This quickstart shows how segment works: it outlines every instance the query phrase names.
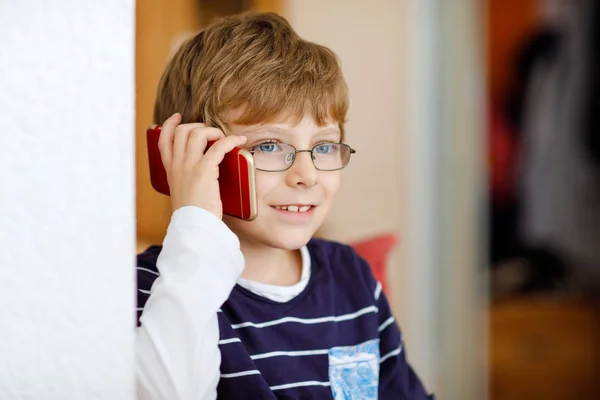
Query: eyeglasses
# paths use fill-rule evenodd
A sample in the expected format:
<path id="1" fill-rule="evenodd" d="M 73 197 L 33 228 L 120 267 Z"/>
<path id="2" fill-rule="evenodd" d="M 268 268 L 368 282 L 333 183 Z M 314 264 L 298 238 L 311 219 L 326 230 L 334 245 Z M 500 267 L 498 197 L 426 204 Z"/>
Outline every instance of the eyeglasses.
<path id="1" fill-rule="evenodd" d="M 283 143 L 264 143 L 253 147 L 250 152 L 254 155 L 255 169 L 268 172 L 280 172 L 289 169 L 293 164 L 298 153 L 306 152 L 311 153 L 311 159 L 316 169 L 322 171 L 333 171 L 342 169 L 349 163 L 351 154 L 357 152 L 346 144 L 338 143 L 321 143 L 314 146 L 309 150 L 297 150 L 294 146 Z"/>

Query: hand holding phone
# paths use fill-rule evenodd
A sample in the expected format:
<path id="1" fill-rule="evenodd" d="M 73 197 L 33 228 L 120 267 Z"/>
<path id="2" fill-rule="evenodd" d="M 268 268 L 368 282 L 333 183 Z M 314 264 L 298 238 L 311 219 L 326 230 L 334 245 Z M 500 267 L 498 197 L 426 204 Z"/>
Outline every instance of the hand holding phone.
<path id="1" fill-rule="evenodd" d="M 246 138 L 238 136 L 225 136 L 221 130 L 198 123 L 180 124 L 181 116 L 177 113 L 165 121 L 162 127 L 155 126 L 148 129 L 147 134 L 151 178 L 153 186 L 157 191 L 171 196 L 172 211 L 185 206 L 197 206 L 207 210 L 221 219 L 224 213 L 246 220 L 253 220 L 256 215 L 256 205 L 254 185 L 254 168 L 251 154 L 247 151 L 236 147 L 245 144 Z"/>

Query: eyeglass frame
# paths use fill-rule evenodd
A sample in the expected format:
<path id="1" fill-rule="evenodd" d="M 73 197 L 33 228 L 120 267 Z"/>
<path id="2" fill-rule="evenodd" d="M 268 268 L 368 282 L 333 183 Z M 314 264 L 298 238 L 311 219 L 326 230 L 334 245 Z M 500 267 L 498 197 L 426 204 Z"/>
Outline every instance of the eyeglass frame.
<path id="1" fill-rule="evenodd" d="M 299 150 L 294 146 L 290 144 L 286 143 L 278 143 L 280 144 L 284 144 L 291 147 L 294 151 L 294 153 L 286 153 L 289 154 L 294 154 L 293 159 L 289 166 L 287 168 L 279 170 L 266 170 L 255 167 L 255 169 L 260 171 L 267 172 L 283 172 L 289 170 L 294 164 L 298 153 L 302 153 L 305 152 L 310 153 L 312 163 L 316 170 L 325 172 L 338 171 L 344 169 L 349 163 L 352 154 L 356 154 L 356 150 L 344 143 L 338 142 L 327 142 L 323 143 L 315 144 L 311 149 L 307 149 Z M 325 169 L 325 170 L 318 168 L 315 164 L 315 158 L 313 152 L 316 147 L 324 145 L 325 144 L 333 144 L 345 146 L 349 148 L 350 154 L 346 163 L 346 164 L 339 168 L 335 169 Z M 254 157 L 255 150 L 251 149 L 249 151 Z M 262 144 L 255 145 L 253 148 L 260 146 Z M 270 142 L 265 144 L 271 144 Z"/>

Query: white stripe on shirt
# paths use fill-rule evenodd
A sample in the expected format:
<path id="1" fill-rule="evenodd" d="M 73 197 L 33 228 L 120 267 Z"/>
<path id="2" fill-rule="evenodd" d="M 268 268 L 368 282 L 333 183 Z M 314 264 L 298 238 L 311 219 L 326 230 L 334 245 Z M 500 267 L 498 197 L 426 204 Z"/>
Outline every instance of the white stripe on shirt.
<path id="1" fill-rule="evenodd" d="M 260 371 L 256 370 L 246 370 L 248 371 L 243 371 L 236 373 L 224 374 L 220 374 L 221 378 L 234 378 L 243 376 L 260 374 Z"/>
<path id="2" fill-rule="evenodd" d="M 285 384 L 271 387 L 269 388 L 273 391 L 296 387 L 315 386 L 322 386 L 326 387 L 331 385 L 330 382 L 308 381 L 303 381 L 305 382 L 300 382 Z"/>
<path id="3" fill-rule="evenodd" d="M 294 317 L 286 317 L 276 320 L 259 323 L 247 322 L 231 325 L 233 329 L 238 329 L 247 327 L 262 328 L 289 322 L 294 322 L 302 324 L 317 324 L 327 322 L 338 322 L 355 319 L 365 314 L 378 312 L 378 308 L 375 306 L 369 306 L 350 314 L 348 314 L 337 316 L 332 316 L 316 318 L 306 319 Z"/>
<path id="4" fill-rule="evenodd" d="M 313 350 L 285 351 L 273 351 L 271 352 L 252 355 L 250 357 L 254 360 L 274 357 L 281 356 L 287 356 L 292 357 L 297 356 L 320 355 L 329 354 L 331 349 L 315 349 Z M 354 345 L 353 347 L 358 347 L 370 343 L 374 341 L 379 341 L 379 339 L 375 339 Z"/>
<path id="5" fill-rule="evenodd" d="M 381 356 L 380 363 L 380 364 L 384 362 L 388 359 L 394 356 L 396 356 L 400 354 L 402 349 L 402 344 L 400 347 L 388 353 L 382 357 Z"/>
<path id="6" fill-rule="evenodd" d="M 265 353 L 253 355 L 250 358 L 254 360 L 274 357 L 281 356 L 286 356 L 293 357 L 298 356 L 317 355 L 328 354 L 330 349 L 319 349 L 317 350 L 293 351 L 276 351 Z"/>
<path id="7" fill-rule="evenodd" d="M 380 333 L 390 325 L 394 322 L 394 317 L 392 316 L 389 318 L 379 326 L 378 330 Z"/>
<path id="8" fill-rule="evenodd" d="M 140 267 L 135 267 L 139 270 L 151 273 L 157 276 L 161 275 L 158 272 L 154 271 L 151 270 L 146 268 Z"/>
<path id="9" fill-rule="evenodd" d="M 218 343 L 220 345 L 229 344 L 231 343 L 240 342 L 242 341 L 238 338 L 229 338 L 231 339 L 227 339 L 219 340 Z"/>
<path id="10" fill-rule="evenodd" d="M 375 290 L 374 295 L 375 300 L 378 300 L 381 294 L 382 290 L 382 286 L 380 282 L 377 282 L 377 285 Z"/>

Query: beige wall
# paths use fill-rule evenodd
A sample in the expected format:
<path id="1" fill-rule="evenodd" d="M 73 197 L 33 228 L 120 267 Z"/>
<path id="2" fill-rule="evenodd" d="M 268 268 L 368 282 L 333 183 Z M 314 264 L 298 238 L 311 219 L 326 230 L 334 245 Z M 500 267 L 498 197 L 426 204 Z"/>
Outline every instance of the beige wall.
<path id="1" fill-rule="evenodd" d="M 330 46 L 340 57 L 350 90 L 350 106 L 347 141 L 359 151 L 344 175 L 344 182 L 334 210 L 321 233 L 327 237 L 347 242 L 387 230 L 400 234 L 401 244 L 390 260 L 389 280 L 392 308 L 403 330 L 410 361 L 429 390 L 435 391 L 440 398 L 478 400 L 486 399 L 485 332 L 485 277 L 480 274 L 485 250 L 481 219 L 484 161 L 484 84 L 481 22 L 485 3 L 478 0 L 435 1 L 411 0 L 285 0 L 281 10 L 303 37 Z"/>
<path id="2" fill-rule="evenodd" d="M 312 40 L 329 47 L 340 57 L 350 92 L 350 107 L 347 126 L 347 142 L 357 150 L 351 163 L 343 173 L 343 183 L 334 208 L 320 235 L 345 242 L 384 232 L 396 232 L 401 238 L 405 232 L 406 212 L 404 190 L 406 186 L 407 123 L 406 42 L 406 2 L 394 0 L 379 0 L 371 3 L 358 0 L 288 0 L 283 2 L 282 13 L 305 39 Z M 393 307 L 396 315 L 401 319 L 404 312 L 403 282 L 404 248 L 401 244 L 391 257 L 389 274 Z"/>
<path id="3" fill-rule="evenodd" d="M 331 47 L 340 57 L 350 91 L 350 108 L 347 127 L 347 142 L 358 150 L 352 162 L 344 172 L 344 180 L 333 211 L 320 234 L 328 238 L 344 241 L 352 241 L 383 232 L 394 232 L 400 237 L 400 244 L 390 258 L 388 273 L 389 298 L 395 315 L 401 326 L 409 355 L 409 360 L 428 389 L 441 393 L 439 385 L 439 320 L 437 259 L 438 249 L 434 244 L 437 226 L 435 175 L 435 105 L 437 99 L 432 78 L 436 73 L 434 3 L 421 1 L 377 0 L 368 2 L 357 0 L 285 0 L 281 11 L 303 37 Z"/>
<path id="4" fill-rule="evenodd" d="M 351 163 L 344 173 L 344 181 L 333 212 L 323 231 L 326 236 L 342 240 L 351 240 L 379 232 L 399 229 L 400 186 L 398 182 L 403 162 L 402 151 L 405 129 L 403 86 L 404 67 L 403 54 L 406 50 L 401 40 L 405 35 L 401 17 L 403 13 L 403 2 L 392 0 L 367 3 L 359 0 L 289 0 L 284 2 L 282 12 L 301 35 L 333 49 L 341 59 L 345 76 L 349 86 L 351 103 L 347 126 L 347 142 L 358 150 Z"/>

